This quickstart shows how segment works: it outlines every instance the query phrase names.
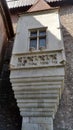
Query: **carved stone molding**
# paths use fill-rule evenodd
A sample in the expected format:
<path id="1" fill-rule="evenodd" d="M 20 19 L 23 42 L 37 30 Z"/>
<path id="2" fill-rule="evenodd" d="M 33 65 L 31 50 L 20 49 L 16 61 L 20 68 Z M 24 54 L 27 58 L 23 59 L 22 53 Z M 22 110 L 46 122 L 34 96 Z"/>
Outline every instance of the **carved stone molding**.
<path id="1" fill-rule="evenodd" d="M 53 64 L 57 64 L 57 54 L 50 54 L 52 55 L 46 54 L 47 55 L 43 54 L 45 55 L 39 55 L 25 56 L 19 56 L 18 59 L 17 66 L 26 66 L 29 65 L 27 66 L 35 65 L 33 66 L 44 65 Z"/>
<path id="2" fill-rule="evenodd" d="M 43 66 L 41 67 L 48 66 L 55 66 L 65 64 L 63 63 L 66 63 L 61 61 L 65 61 L 61 50 L 59 53 L 58 51 L 56 52 L 52 51 L 54 52 L 46 52 L 48 53 L 44 52 L 39 54 L 39 53 L 34 54 L 36 53 L 30 54 L 32 53 L 27 54 L 23 53 L 25 54 L 18 55 L 14 55 L 13 60 L 15 60 L 15 63 L 14 61 L 15 64 L 11 64 L 11 66 L 9 67 L 14 68 L 26 68 L 35 67 L 39 67 Z"/>

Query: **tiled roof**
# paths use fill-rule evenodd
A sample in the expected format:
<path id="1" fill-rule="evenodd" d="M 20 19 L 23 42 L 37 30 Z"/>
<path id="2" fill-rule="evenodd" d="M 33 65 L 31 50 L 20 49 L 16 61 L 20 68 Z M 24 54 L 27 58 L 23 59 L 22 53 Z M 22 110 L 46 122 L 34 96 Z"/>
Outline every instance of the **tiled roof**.
<path id="1" fill-rule="evenodd" d="M 29 6 L 34 4 L 38 1 L 36 0 L 17 0 L 13 1 L 15 0 L 11 0 L 7 2 L 9 8 L 16 8 L 25 6 Z M 52 2 L 61 1 L 63 0 L 44 0 L 47 2 Z"/>

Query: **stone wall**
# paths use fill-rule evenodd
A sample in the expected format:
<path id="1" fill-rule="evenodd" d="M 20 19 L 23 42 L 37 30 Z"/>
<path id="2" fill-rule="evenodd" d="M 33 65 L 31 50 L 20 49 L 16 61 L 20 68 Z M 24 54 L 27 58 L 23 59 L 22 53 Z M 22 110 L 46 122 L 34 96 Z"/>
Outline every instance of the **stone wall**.
<path id="1" fill-rule="evenodd" d="M 60 12 L 60 18 L 62 26 L 62 30 L 64 43 L 66 56 L 66 60 L 65 75 L 65 87 L 63 92 L 61 101 L 60 102 L 58 110 L 56 114 L 56 116 L 54 122 L 54 130 L 72 130 L 73 128 L 73 6 L 67 6 L 69 7 L 65 6 L 67 7 L 61 7 Z"/>
<path id="2" fill-rule="evenodd" d="M 13 14 L 15 15 L 11 14 L 11 18 L 13 27 L 14 33 L 16 33 L 17 23 L 19 18 L 17 14 Z"/>
<path id="3" fill-rule="evenodd" d="M 7 36 L 4 24 L 3 19 L 0 11 L 0 71 L 1 73 L 3 59 L 4 55 L 7 42 Z"/>

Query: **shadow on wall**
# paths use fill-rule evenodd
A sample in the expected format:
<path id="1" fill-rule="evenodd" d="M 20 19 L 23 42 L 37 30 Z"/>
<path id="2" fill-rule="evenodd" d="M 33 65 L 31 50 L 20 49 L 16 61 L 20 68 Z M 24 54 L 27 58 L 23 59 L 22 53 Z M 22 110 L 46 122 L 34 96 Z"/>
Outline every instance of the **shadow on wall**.
<path id="1" fill-rule="evenodd" d="M 13 48 L 13 53 L 21 53 L 21 52 L 23 53 L 29 51 L 29 36 L 28 34 L 30 29 L 34 29 L 48 27 L 47 30 L 47 45 L 46 43 L 48 50 L 52 50 L 63 49 L 62 40 L 61 42 L 60 33 L 60 29 L 59 24 L 58 26 L 56 22 L 55 26 L 51 20 L 49 25 L 48 23 L 50 22 L 48 21 L 49 22 L 45 22 L 49 19 L 46 20 L 46 18 L 43 19 L 42 17 L 39 17 L 39 19 L 32 16 L 33 17 L 28 17 L 24 16 L 27 18 L 23 18 L 23 17 L 21 18 L 17 27 L 16 37 L 15 40 Z M 57 18 L 53 19 L 56 20 L 56 19 Z M 25 44 L 24 42 L 25 40 Z"/>
<path id="2" fill-rule="evenodd" d="M 21 118 L 19 112 L 19 110 L 17 106 L 16 101 L 14 97 L 14 92 L 13 94 L 12 88 L 9 77 L 10 72 L 9 69 L 9 65 L 11 54 L 13 43 L 13 39 L 11 39 L 6 46 L 5 51 L 6 49 L 5 54 L 3 60 L 3 65 L 0 81 L 0 130 L 20 130 L 21 128 Z"/>
<path id="3" fill-rule="evenodd" d="M 64 42 L 65 51 L 66 59 L 65 75 L 65 85 L 64 89 L 60 103 L 58 110 L 56 114 L 56 116 L 54 120 L 54 130 L 73 130 L 73 39 L 72 34 L 69 33 L 67 29 L 63 26 L 62 25 L 62 30 Z"/>

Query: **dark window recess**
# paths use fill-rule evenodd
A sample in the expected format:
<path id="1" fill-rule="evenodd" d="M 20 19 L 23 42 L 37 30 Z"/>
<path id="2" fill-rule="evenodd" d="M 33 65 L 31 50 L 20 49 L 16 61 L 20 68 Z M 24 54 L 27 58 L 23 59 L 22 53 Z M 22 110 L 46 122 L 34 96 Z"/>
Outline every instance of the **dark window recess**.
<path id="1" fill-rule="evenodd" d="M 44 49 L 46 46 L 46 37 L 42 38 L 39 38 L 39 48 L 43 47 Z"/>
<path id="2" fill-rule="evenodd" d="M 37 49 L 37 39 L 30 39 L 30 49 Z"/>
<path id="3" fill-rule="evenodd" d="M 46 30 L 41 31 L 40 29 L 39 34 L 39 49 L 44 48 L 46 48 Z"/>

